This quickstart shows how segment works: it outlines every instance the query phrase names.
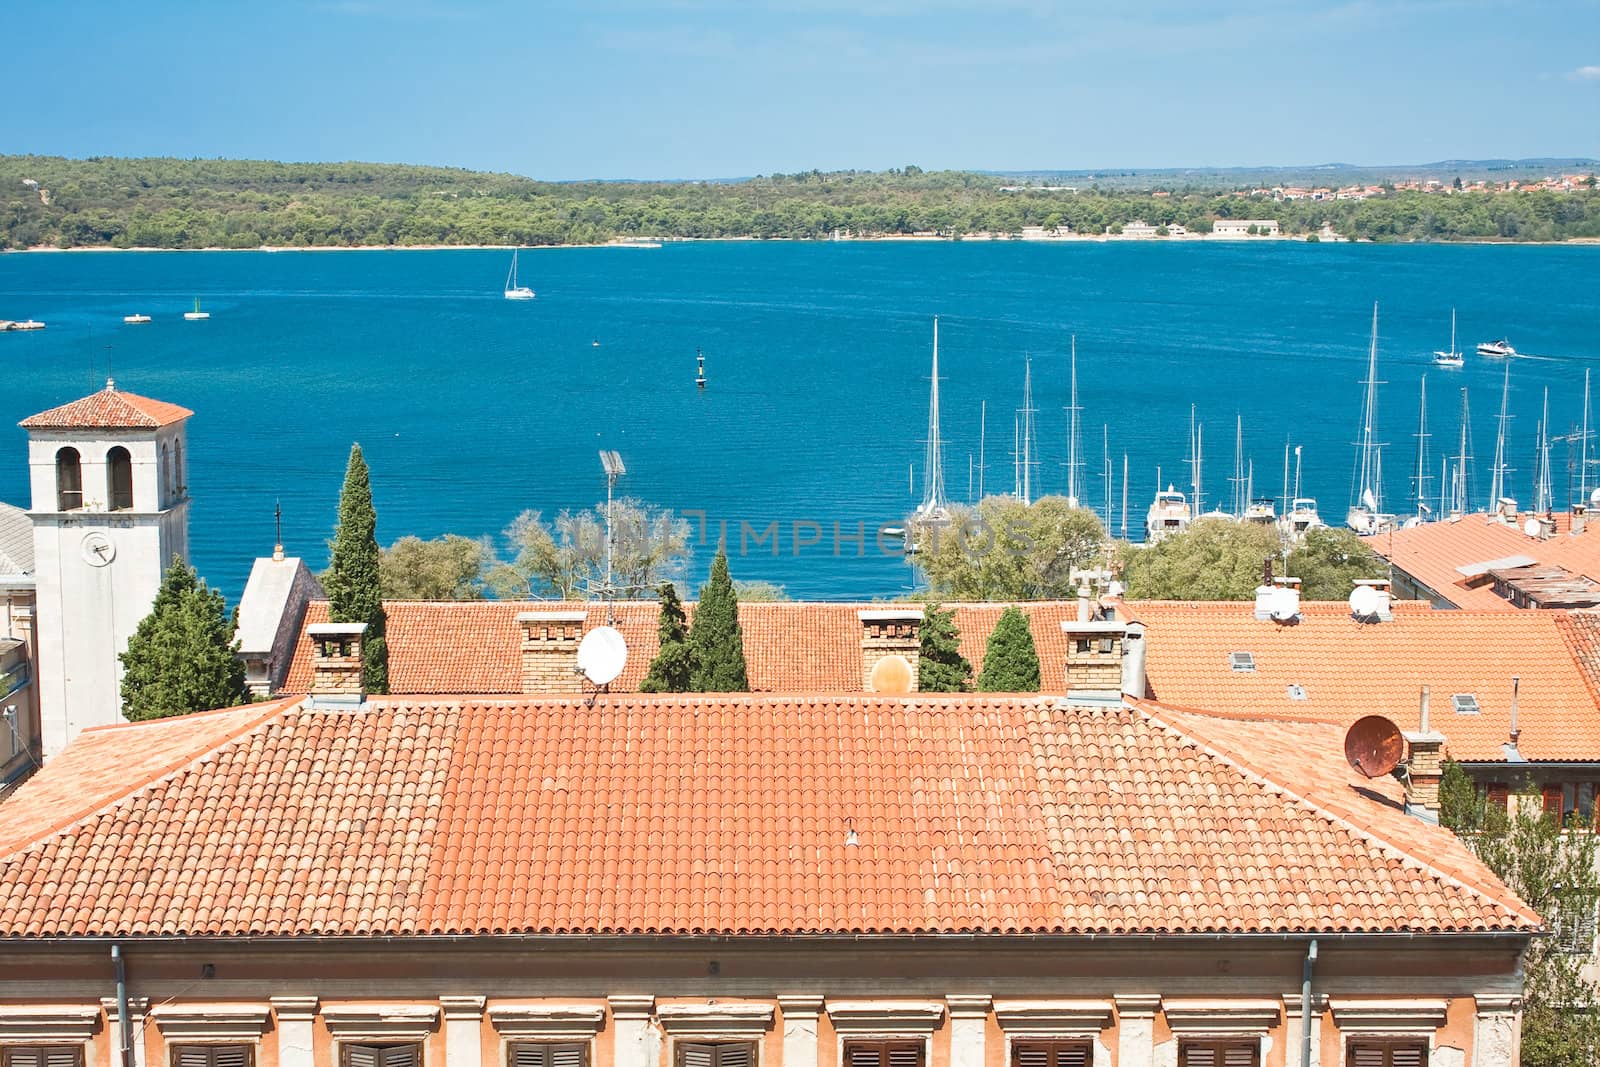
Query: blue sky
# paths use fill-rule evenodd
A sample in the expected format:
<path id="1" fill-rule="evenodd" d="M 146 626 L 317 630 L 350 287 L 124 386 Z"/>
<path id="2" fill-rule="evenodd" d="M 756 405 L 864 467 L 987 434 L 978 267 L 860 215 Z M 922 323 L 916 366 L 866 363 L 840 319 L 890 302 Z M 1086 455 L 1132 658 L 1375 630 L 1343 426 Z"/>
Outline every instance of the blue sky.
<path id="1" fill-rule="evenodd" d="M 1600 154 L 1600 1 L 1332 0 L 1317 4 L 1264 0 L 1149 0 L 1136 4 L 995 0 L 559 0 L 538 3 L 381 0 L 22 3 L 7 2 L 0 152 L 434 162 L 545 178 L 741 176 L 778 171 L 901 166 L 1024 169 L 1276 164 L 1424 162 L 1436 159 Z"/>

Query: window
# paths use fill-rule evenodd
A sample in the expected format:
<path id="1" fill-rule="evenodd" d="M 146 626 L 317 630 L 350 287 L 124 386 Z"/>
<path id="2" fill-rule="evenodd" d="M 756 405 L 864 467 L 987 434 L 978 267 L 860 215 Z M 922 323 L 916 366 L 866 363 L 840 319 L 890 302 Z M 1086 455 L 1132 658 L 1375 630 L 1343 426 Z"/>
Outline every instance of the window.
<path id="1" fill-rule="evenodd" d="M 173 495 L 175 500 L 182 495 L 186 487 L 184 480 L 182 441 L 174 441 L 173 464 Z"/>
<path id="2" fill-rule="evenodd" d="M 1553 818 L 1558 824 L 1562 821 L 1563 815 L 1564 790 L 1560 784 L 1547 784 L 1541 787 L 1541 800 L 1542 814 Z"/>
<path id="3" fill-rule="evenodd" d="M 69 1045 L 7 1046 L 0 1049 L 0 1067 L 83 1067 L 83 1046 L 79 1044 Z"/>
<path id="4" fill-rule="evenodd" d="M 1475 694 L 1453 694 L 1452 703 L 1455 713 L 1465 715 L 1475 715 L 1480 713 L 1480 707 Z"/>
<path id="5" fill-rule="evenodd" d="M 367 1044 L 346 1044 L 341 1045 L 341 1067 L 421 1067 L 421 1045 L 417 1043 Z"/>
<path id="6" fill-rule="evenodd" d="M 77 449 L 66 447 L 59 450 L 56 455 L 56 471 L 58 511 L 70 511 L 82 509 L 83 504 L 81 458 Z"/>
<path id="7" fill-rule="evenodd" d="M 1408 1039 L 1384 1041 L 1370 1040 L 1351 1041 L 1347 1062 L 1348 1067 L 1424 1067 L 1428 1062 L 1428 1045 L 1425 1040 Z"/>
<path id="8" fill-rule="evenodd" d="M 1241 673 L 1254 672 L 1256 668 L 1253 653 L 1246 651 L 1235 651 L 1230 654 L 1230 664 L 1232 671 Z"/>
<path id="9" fill-rule="evenodd" d="M 107 454 L 107 498 L 109 502 L 109 509 L 113 511 L 133 509 L 133 492 L 131 458 L 126 448 L 118 446 L 111 449 Z"/>
<path id="10" fill-rule="evenodd" d="M 1555 950 L 1562 955 L 1587 956 L 1592 954 L 1596 935 L 1596 912 L 1597 900 L 1594 894 L 1583 892 L 1568 892 L 1557 895 L 1552 920 Z"/>
<path id="11" fill-rule="evenodd" d="M 1092 1067 L 1092 1049 L 1089 1042 L 1081 1040 L 1068 1041 L 1019 1041 L 1012 1044 L 1012 1067 Z"/>
<path id="12" fill-rule="evenodd" d="M 922 1067 L 924 1060 L 924 1043 L 918 1040 L 902 1040 L 898 1041 L 853 1041 L 846 1043 L 844 1053 L 845 1067 Z"/>
<path id="13" fill-rule="evenodd" d="M 1491 782 L 1485 786 L 1485 795 L 1487 806 L 1498 811 L 1504 812 L 1508 810 L 1510 793 L 1508 784 L 1501 782 Z"/>
<path id="14" fill-rule="evenodd" d="M 676 1046 L 676 1067 L 753 1067 L 755 1058 L 753 1042 L 679 1042 Z"/>
<path id="15" fill-rule="evenodd" d="M 587 1042 L 515 1042 L 508 1047 L 507 1067 L 587 1067 Z"/>
<path id="16" fill-rule="evenodd" d="M 1230 1039 L 1226 1040 L 1185 1040 L 1180 1045 L 1178 1067 L 1259 1067 L 1259 1041 L 1252 1039 Z"/>
<path id="17" fill-rule="evenodd" d="M 162 502 L 163 506 L 170 502 L 173 496 L 174 481 L 170 446 L 164 444 L 161 451 L 160 470 L 161 470 L 160 483 L 162 490 Z"/>
<path id="18" fill-rule="evenodd" d="M 246 1044 L 220 1044 L 212 1045 L 189 1044 L 171 1046 L 171 1067 L 252 1067 L 254 1046 Z"/>

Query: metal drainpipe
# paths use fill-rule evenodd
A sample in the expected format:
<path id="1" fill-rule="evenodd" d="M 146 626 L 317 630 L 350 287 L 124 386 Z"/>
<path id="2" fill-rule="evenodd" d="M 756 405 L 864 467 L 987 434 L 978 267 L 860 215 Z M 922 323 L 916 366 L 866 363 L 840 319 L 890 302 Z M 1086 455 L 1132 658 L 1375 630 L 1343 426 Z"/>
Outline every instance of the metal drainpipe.
<path id="1" fill-rule="evenodd" d="M 1311 1067 L 1312 1045 L 1312 1020 L 1311 1016 L 1312 1000 L 1311 984 L 1314 964 L 1318 955 L 1318 942 L 1313 938 L 1309 944 L 1303 966 L 1301 1001 L 1302 1032 L 1301 1037 L 1301 1067 Z"/>
<path id="2" fill-rule="evenodd" d="M 116 995 L 120 1045 L 120 1067 L 132 1067 L 133 1060 L 131 1056 L 132 1040 L 129 1023 L 128 1001 L 125 966 L 125 961 L 120 949 L 120 945 L 114 944 L 111 947 L 111 957 L 115 968 L 116 980 Z"/>

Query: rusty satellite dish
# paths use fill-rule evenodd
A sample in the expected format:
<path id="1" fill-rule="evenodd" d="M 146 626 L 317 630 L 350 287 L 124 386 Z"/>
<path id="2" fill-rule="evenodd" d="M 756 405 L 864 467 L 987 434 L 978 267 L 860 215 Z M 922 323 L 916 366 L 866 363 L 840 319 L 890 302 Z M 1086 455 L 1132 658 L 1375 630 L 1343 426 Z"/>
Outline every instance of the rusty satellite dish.
<path id="1" fill-rule="evenodd" d="M 1382 716 L 1370 715 L 1360 719 L 1348 729 L 1344 743 L 1344 751 L 1349 764 L 1368 778 L 1374 778 L 1387 774 L 1400 764 L 1405 755 L 1405 742 L 1400 730 L 1393 722 Z"/>

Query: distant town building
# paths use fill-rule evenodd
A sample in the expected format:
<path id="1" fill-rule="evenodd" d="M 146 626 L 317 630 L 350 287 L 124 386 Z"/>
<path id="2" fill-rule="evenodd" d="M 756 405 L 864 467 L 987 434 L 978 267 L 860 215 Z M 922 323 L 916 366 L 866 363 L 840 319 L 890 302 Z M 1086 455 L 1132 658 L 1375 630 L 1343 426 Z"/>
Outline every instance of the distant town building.
<path id="1" fill-rule="evenodd" d="M 1212 234 L 1217 237 L 1234 238 L 1244 238 L 1257 235 L 1276 237 L 1280 233 L 1278 221 L 1269 219 L 1218 219 L 1213 224 Z"/>
<path id="2" fill-rule="evenodd" d="M 1127 223 L 1122 226 L 1121 235 L 1126 238 L 1132 238 L 1139 239 L 1157 237 L 1157 227 L 1142 220 Z"/>
<path id="3" fill-rule="evenodd" d="M 35 573 L 32 523 L 24 509 L 0 503 L 0 798 L 32 770 L 41 756 L 40 729 L 37 689 L 38 678 L 35 601 Z"/>

